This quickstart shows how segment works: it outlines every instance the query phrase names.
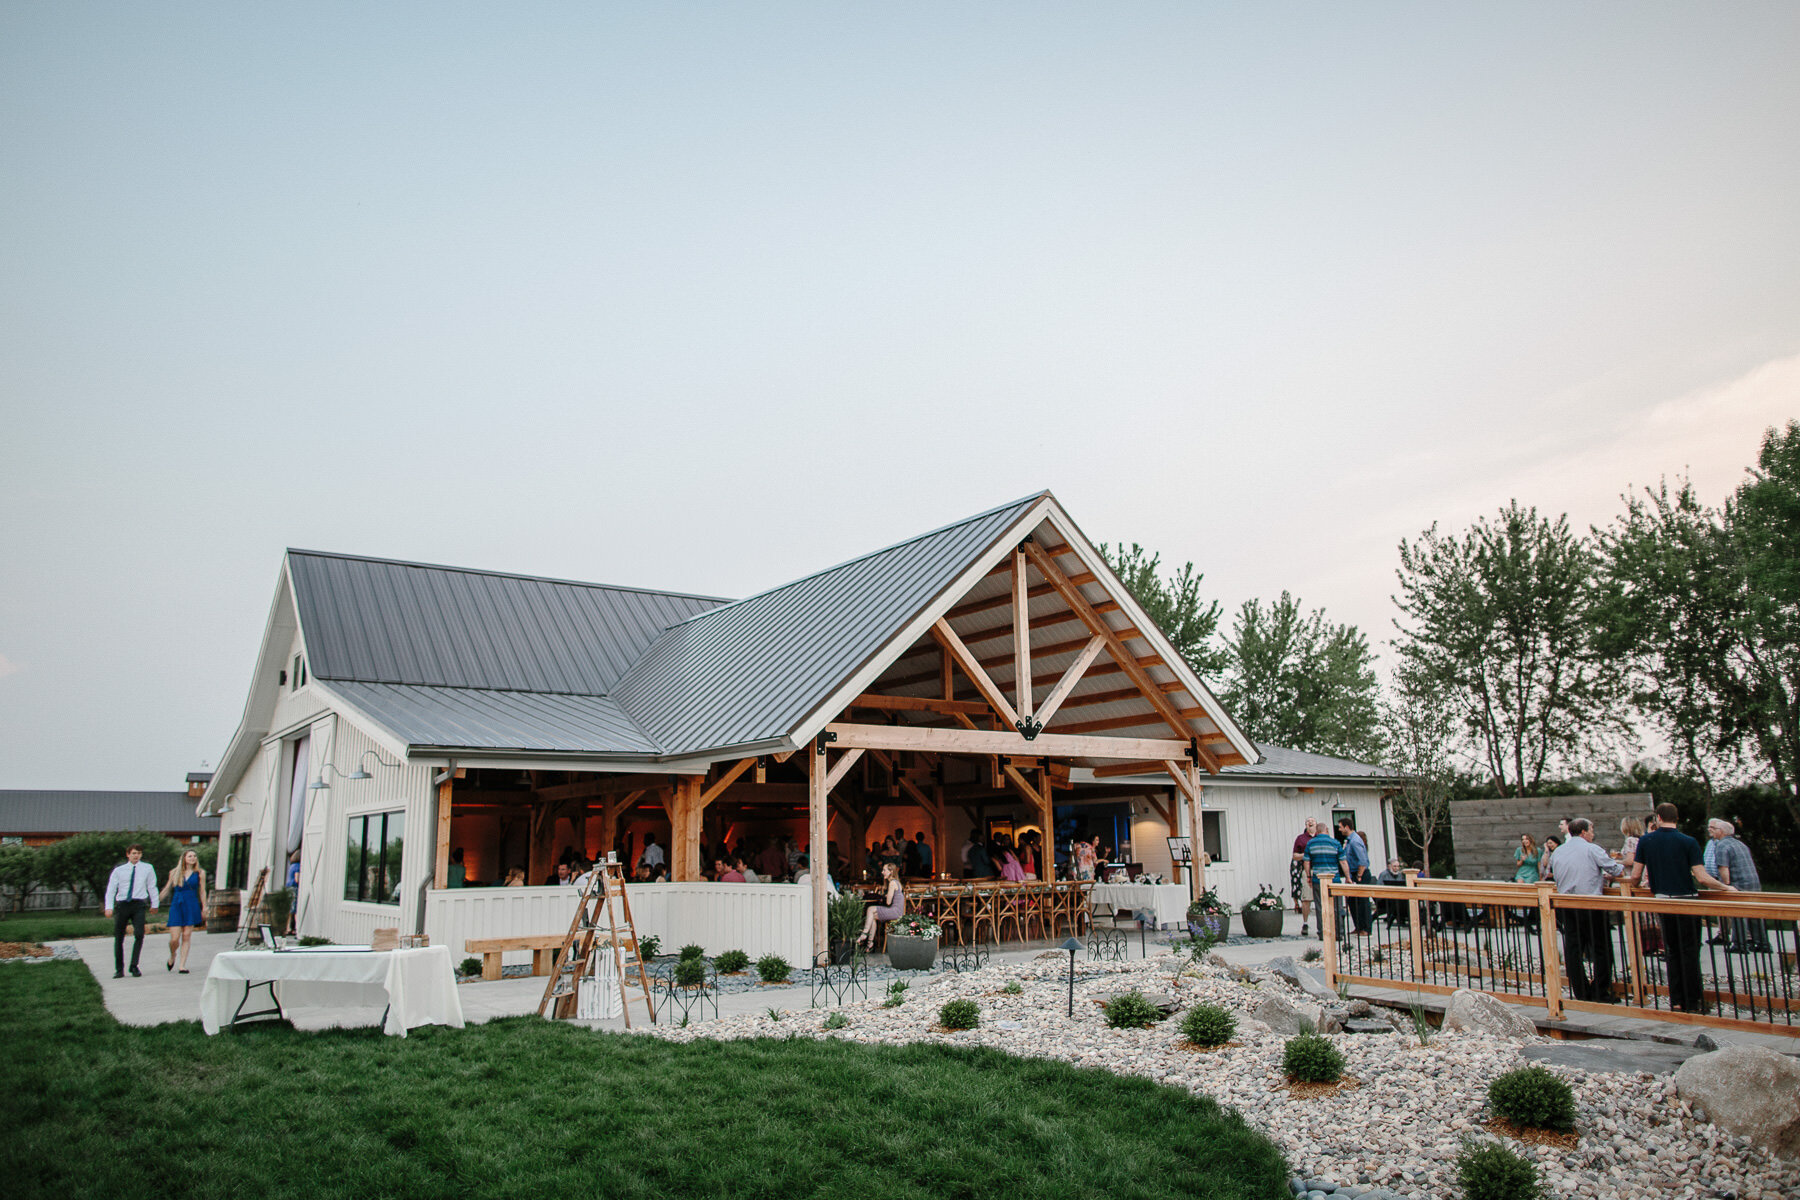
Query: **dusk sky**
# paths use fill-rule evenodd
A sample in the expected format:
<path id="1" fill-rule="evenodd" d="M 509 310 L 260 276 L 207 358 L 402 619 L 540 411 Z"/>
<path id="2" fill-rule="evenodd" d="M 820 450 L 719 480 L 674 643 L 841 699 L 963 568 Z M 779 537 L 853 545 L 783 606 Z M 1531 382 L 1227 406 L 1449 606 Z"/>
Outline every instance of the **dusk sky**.
<path id="1" fill-rule="evenodd" d="M 1800 412 L 1800 4 L 1217 5 L 47 4 L 0 2 L 0 787 L 171 789 L 222 754 L 239 717 L 285 546 L 740 596 L 1047 487 L 1096 541 L 1136 541 L 1198 568 L 1226 607 L 1285 590 L 1386 642 L 1398 543 L 1433 522 L 1458 530 L 1514 497 L 1584 528 L 1613 519 L 1626 488 L 1686 472 L 1712 503 L 1740 482 L 1766 428 Z"/>

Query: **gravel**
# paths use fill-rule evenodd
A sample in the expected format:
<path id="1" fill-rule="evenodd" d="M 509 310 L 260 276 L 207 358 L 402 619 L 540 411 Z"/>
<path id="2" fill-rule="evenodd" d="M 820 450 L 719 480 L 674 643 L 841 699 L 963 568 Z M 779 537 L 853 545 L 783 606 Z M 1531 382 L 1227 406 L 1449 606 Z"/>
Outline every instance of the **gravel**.
<path id="1" fill-rule="evenodd" d="M 778 1022 L 766 1015 L 731 1016 L 683 1028 L 653 1027 L 644 1034 L 677 1041 L 763 1037 L 831 1037 L 877 1045 L 921 1041 L 979 1045 L 1157 1080 L 1234 1106 L 1282 1147 L 1305 1190 L 1341 1200 L 1418 1200 L 1456 1195 L 1455 1159 L 1466 1138 L 1493 1139 L 1484 1128 L 1486 1086 L 1495 1076 L 1525 1063 L 1518 1045 L 1480 1035 L 1440 1031 L 1424 1046 L 1408 1032 L 1334 1035 L 1359 1086 L 1317 1099 L 1290 1096 L 1279 1068 L 1283 1039 L 1241 1013 L 1260 988 L 1302 1002 L 1303 995 L 1279 979 L 1252 970 L 1249 980 L 1214 965 L 1189 966 L 1177 981 L 1173 955 L 1118 964 L 1076 963 L 1074 1019 L 1066 1015 L 1068 961 L 1059 953 L 1054 960 L 992 966 L 976 972 L 915 977 L 902 1005 L 883 1009 L 875 986 L 869 1001 L 843 1006 L 849 1026 L 825 1032 L 822 1010 L 789 1011 Z M 1512 1141 L 1512 1148 L 1538 1164 L 1549 1195 L 1577 1200 L 1678 1200 L 1722 1197 L 1763 1200 L 1800 1196 L 1800 1164 L 1784 1162 L 1696 1117 L 1676 1096 L 1672 1079 L 1640 1073 L 1603 1073 L 1558 1066 L 1549 1068 L 1569 1082 L 1577 1097 L 1579 1142 L 1572 1152 Z M 1183 1043 L 1177 1018 L 1142 1030 L 1108 1030 L 1094 1001 L 1131 988 L 1172 995 L 1183 1009 L 1201 1002 L 1220 1003 L 1240 1014 L 1236 1046 L 1199 1054 Z M 981 1028 L 953 1035 L 936 1030 L 937 1012 L 945 1000 L 972 997 L 982 1006 Z M 1019 996 L 1000 993 L 1012 979 L 1024 985 Z"/>

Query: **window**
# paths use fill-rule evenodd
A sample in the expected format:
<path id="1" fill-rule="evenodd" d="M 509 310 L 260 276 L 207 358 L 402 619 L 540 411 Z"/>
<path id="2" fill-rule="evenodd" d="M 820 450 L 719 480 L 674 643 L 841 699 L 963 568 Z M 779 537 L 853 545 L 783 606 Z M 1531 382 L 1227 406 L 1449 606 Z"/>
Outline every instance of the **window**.
<path id="1" fill-rule="evenodd" d="M 404 813 L 395 811 L 353 816 L 349 820 L 346 860 L 346 883 L 344 896 L 346 900 L 398 905 L 399 899 Z"/>
<path id="2" fill-rule="evenodd" d="M 232 834 L 228 842 L 223 884 L 224 888 L 241 890 L 247 887 L 251 840 L 252 836 L 249 832 Z"/>
<path id="3" fill-rule="evenodd" d="M 303 655 L 296 655 L 293 661 L 292 669 L 289 675 L 291 691 L 296 691 L 307 683 L 306 665 Z"/>
<path id="4" fill-rule="evenodd" d="M 1213 863 L 1228 862 L 1227 843 L 1224 834 L 1224 813 L 1216 811 L 1205 811 L 1201 813 L 1203 836 L 1203 848 Z"/>

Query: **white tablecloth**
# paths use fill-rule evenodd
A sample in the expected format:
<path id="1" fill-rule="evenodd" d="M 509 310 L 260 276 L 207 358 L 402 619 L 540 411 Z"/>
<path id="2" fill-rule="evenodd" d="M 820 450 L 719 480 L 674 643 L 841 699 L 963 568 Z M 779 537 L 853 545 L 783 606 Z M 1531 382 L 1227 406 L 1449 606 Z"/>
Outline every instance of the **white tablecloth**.
<path id="1" fill-rule="evenodd" d="M 1190 895 L 1186 884 L 1147 885 L 1143 884 L 1095 884 L 1090 900 L 1096 905 L 1109 904 L 1115 909 L 1130 909 L 1136 914 L 1153 916 L 1151 923 L 1156 929 L 1185 924 Z"/>
<path id="2" fill-rule="evenodd" d="M 404 1037 L 408 1028 L 437 1023 L 461 1029 L 464 1023 L 447 946 L 385 951 L 335 952 L 310 950 L 279 953 L 265 950 L 216 954 L 201 993 L 200 1014 L 204 1031 L 210 1036 L 231 1023 L 249 986 L 273 980 L 276 998 L 288 1013 L 307 1008 L 387 1007 L 385 1033 Z M 245 1007 L 249 1012 L 267 1006 L 259 993 Z"/>

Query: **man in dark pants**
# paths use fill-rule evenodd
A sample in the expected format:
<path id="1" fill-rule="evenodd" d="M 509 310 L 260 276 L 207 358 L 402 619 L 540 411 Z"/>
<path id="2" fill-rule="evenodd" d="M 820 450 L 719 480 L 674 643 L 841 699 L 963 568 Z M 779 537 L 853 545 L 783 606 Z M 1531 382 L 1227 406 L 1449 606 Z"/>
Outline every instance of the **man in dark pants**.
<path id="1" fill-rule="evenodd" d="M 1648 886 L 1658 898 L 1692 899 L 1698 896 L 1697 887 L 1709 890 L 1738 891 L 1736 887 L 1721 882 L 1706 871 L 1699 842 L 1678 830 L 1679 812 L 1673 804 L 1658 805 L 1659 829 L 1640 838 L 1635 860 L 1644 866 Z M 1668 965 L 1670 1008 L 1689 1013 L 1704 1013 L 1706 1006 L 1700 963 L 1702 924 L 1698 916 L 1659 913 Z"/>
<path id="2" fill-rule="evenodd" d="M 1612 987 L 1613 958 L 1608 913 L 1600 910 L 1566 909 L 1558 912 L 1558 924 L 1564 939 L 1564 968 L 1569 978 L 1571 993 L 1576 1000 L 1613 1004 Z M 1584 817 L 1567 821 L 1568 839 L 1552 857 L 1552 872 L 1558 893 L 1601 896 L 1605 878 L 1621 875 L 1624 866 L 1594 844 L 1592 824 Z"/>
<path id="3" fill-rule="evenodd" d="M 127 849 L 127 862 L 116 867 L 110 875 L 103 901 L 103 912 L 114 919 L 115 953 L 115 978 L 122 978 L 125 972 L 123 945 L 125 930 L 129 922 L 135 933 L 130 963 L 130 974 L 135 977 L 140 976 L 139 962 L 145 933 L 146 912 L 157 908 L 158 890 L 154 868 L 141 862 L 142 848 L 134 844 Z"/>

